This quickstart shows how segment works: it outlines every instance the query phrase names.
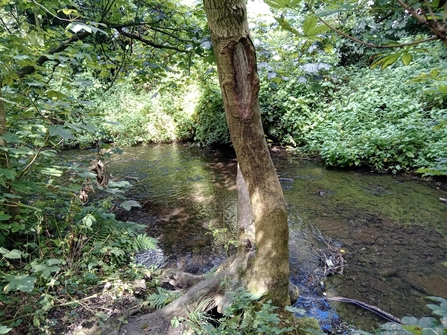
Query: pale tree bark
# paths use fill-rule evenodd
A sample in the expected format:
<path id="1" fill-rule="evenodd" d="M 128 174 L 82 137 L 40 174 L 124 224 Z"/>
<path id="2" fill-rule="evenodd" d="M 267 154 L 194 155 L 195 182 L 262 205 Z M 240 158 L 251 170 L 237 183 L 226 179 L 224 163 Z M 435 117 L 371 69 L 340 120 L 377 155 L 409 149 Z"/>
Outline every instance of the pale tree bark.
<path id="1" fill-rule="evenodd" d="M 245 248 L 254 248 L 255 252 L 253 260 L 246 271 L 242 276 L 249 290 L 266 293 L 276 306 L 285 306 L 289 301 L 288 293 L 289 273 L 287 209 L 282 190 L 266 143 L 261 121 L 258 96 L 260 84 L 257 69 L 255 49 L 249 34 L 245 0 L 203 0 L 211 35 L 228 125 L 232 142 L 234 146 L 242 175 L 247 188 L 253 214 L 254 241 L 249 241 L 250 237 L 245 238 L 244 244 Z M 240 235 L 244 235 L 243 230 Z"/>

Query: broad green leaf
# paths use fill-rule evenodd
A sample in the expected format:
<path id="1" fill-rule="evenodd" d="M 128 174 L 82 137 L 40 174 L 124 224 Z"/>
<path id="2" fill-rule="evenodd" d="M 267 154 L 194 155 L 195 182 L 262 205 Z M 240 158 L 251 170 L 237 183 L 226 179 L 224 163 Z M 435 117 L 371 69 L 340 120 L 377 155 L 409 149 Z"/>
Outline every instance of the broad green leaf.
<path id="1" fill-rule="evenodd" d="M 311 31 L 314 30 L 317 25 L 318 21 L 317 17 L 313 16 L 307 16 L 303 23 L 303 31 L 305 35 L 311 35 Z"/>
<path id="2" fill-rule="evenodd" d="M 393 64 L 398 60 L 400 55 L 398 53 L 385 57 L 384 59 L 381 66 L 381 70 L 383 70 L 387 67 Z"/>
<path id="3" fill-rule="evenodd" d="M 109 317 L 108 315 L 102 312 L 96 312 L 95 314 L 97 318 L 101 321 L 106 321 Z"/>
<path id="4" fill-rule="evenodd" d="M 132 200 L 128 200 L 121 203 L 121 207 L 129 211 L 132 207 L 141 207 L 141 206 L 138 201 Z"/>
<path id="5" fill-rule="evenodd" d="M 316 27 L 311 31 L 310 30 L 309 35 L 318 35 L 326 32 L 330 30 L 329 29 L 326 25 L 320 25 Z"/>
<path id="6" fill-rule="evenodd" d="M 416 325 L 403 325 L 402 328 L 416 335 L 421 335 L 422 331 L 422 328 L 420 326 Z"/>
<path id="7" fill-rule="evenodd" d="M 42 276 L 45 278 L 49 278 L 53 272 L 57 272 L 61 270 L 61 268 L 57 266 L 48 266 L 50 267 L 46 267 L 42 272 Z"/>
<path id="8" fill-rule="evenodd" d="M 0 221 L 6 221 L 10 219 L 11 217 L 10 215 L 6 214 L 5 213 L 0 211 Z M 0 248 L 0 253 L 1 251 L 1 249 L 4 249 L 2 248 Z"/>
<path id="9" fill-rule="evenodd" d="M 67 97 L 66 94 L 63 93 L 59 91 L 54 90 L 50 90 L 48 91 L 47 92 L 47 96 L 50 98 L 54 98 L 61 99 Z"/>
<path id="10" fill-rule="evenodd" d="M 57 136 L 64 139 L 64 140 L 73 139 L 74 139 L 74 137 L 71 132 L 71 130 L 67 129 L 65 126 L 61 125 L 52 125 L 48 127 L 49 132 L 51 136 Z"/>
<path id="11" fill-rule="evenodd" d="M 21 223 L 14 222 L 10 224 L 10 231 L 14 233 L 25 229 L 25 224 Z"/>
<path id="12" fill-rule="evenodd" d="M 132 183 L 131 185 L 128 181 L 112 181 L 107 184 L 111 187 L 125 188 L 129 188 L 132 187 Z"/>
<path id="13" fill-rule="evenodd" d="M 50 168 L 44 168 L 40 170 L 41 173 L 47 175 L 58 177 L 62 176 L 63 172 L 62 170 L 52 167 Z"/>
<path id="14" fill-rule="evenodd" d="M 411 61 L 412 60 L 412 56 L 409 52 L 405 52 L 404 54 L 403 52 L 402 58 L 401 56 L 402 62 L 405 64 L 403 65 L 408 65 Z"/>
<path id="15" fill-rule="evenodd" d="M 80 22 L 72 22 L 65 28 L 68 30 L 70 30 L 74 32 L 75 33 L 77 33 L 83 30 L 84 30 L 90 33 L 100 32 L 105 35 L 108 36 L 107 32 L 92 25 L 90 25 Z"/>
<path id="16" fill-rule="evenodd" d="M 379 65 L 381 66 L 381 70 L 383 70 L 387 67 L 391 65 L 396 62 L 399 58 L 400 57 L 400 53 L 392 53 L 379 58 L 374 61 L 371 65 L 371 69 L 373 69 Z"/>
<path id="17" fill-rule="evenodd" d="M 30 56 L 26 55 L 17 55 L 13 57 L 13 59 L 18 60 L 23 60 L 30 59 Z"/>
<path id="18" fill-rule="evenodd" d="M 304 315 L 306 314 L 306 310 L 302 308 L 298 308 L 290 306 L 286 306 L 285 308 L 288 312 L 300 314 L 304 314 Z"/>
<path id="19" fill-rule="evenodd" d="M 265 3 L 271 7 L 278 9 L 293 8 L 297 6 L 300 2 L 300 0 L 264 0 Z"/>
<path id="20" fill-rule="evenodd" d="M 57 259 L 51 258 L 53 259 L 48 259 L 47 262 L 47 264 L 51 266 L 54 265 L 62 264 L 62 260 L 58 259 Z"/>
<path id="21" fill-rule="evenodd" d="M 417 318 L 413 317 L 406 316 L 402 318 L 402 320 L 403 324 L 408 325 L 412 325 L 417 324 L 418 320 Z"/>
<path id="22" fill-rule="evenodd" d="M 5 326 L 0 324 L 0 333 L 1 335 L 6 334 L 11 330 L 13 329 L 11 328 L 9 328 Z"/>
<path id="23" fill-rule="evenodd" d="M 46 265 L 40 264 L 33 264 L 32 267 L 32 272 L 40 272 L 46 269 L 47 267 Z"/>
<path id="24" fill-rule="evenodd" d="M 275 19 L 280 25 L 283 29 L 293 33 L 294 34 L 299 36 L 303 36 L 295 29 L 294 29 L 284 17 L 275 17 Z"/>
<path id="25" fill-rule="evenodd" d="M 96 222 L 96 218 L 93 215 L 89 214 L 85 216 L 82 220 L 83 224 L 89 228 L 91 227 L 94 222 Z"/>
<path id="26" fill-rule="evenodd" d="M 42 306 L 42 308 L 44 311 L 48 311 L 49 310 L 53 307 L 54 303 L 54 299 L 52 295 L 48 294 L 42 294 L 40 299 L 39 302 Z"/>
<path id="27" fill-rule="evenodd" d="M 19 259 L 26 256 L 26 254 L 16 249 L 14 249 L 10 251 L 6 249 L 2 248 L 0 248 L 0 252 L 3 256 L 4 257 L 10 259 Z"/>
<path id="28" fill-rule="evenodd" d="M 8 132 L 0 136 L 0 137 L 4 139 L 5 141 L 13 143 L 21 143 L 22 141 L 22 139 L 15 134 Z"/>
<path id="29" fill-rule="evenodd" d="M 65 9 L 61 9 L 57 12 L 63 12 L 65 15 L 70 16 L 72 14 L 79 17 L 80 16 L 81 16 L 77 10 L 73 9 L 63 8 Z"/>
<path id="30" fill-rule="evenodd" d="M 3 291 L 6 293 L 13 291 L 22 291 L 20 292 L 30 293 L 34 288 L 34 284 L 36 280 L 36 278 L 31 276 L 23 275 L 19 276 L 7 275 L 3 278 L 10 282 L 4 287 Z"/>
<path id="31" fill-rule="evenodd" d="M 16 177 L 17 173 L 15 170 L 10 169 L 6 169 L 0 168 L 0 177 L 4 177 L 7 180 L 12 180 Z"/>

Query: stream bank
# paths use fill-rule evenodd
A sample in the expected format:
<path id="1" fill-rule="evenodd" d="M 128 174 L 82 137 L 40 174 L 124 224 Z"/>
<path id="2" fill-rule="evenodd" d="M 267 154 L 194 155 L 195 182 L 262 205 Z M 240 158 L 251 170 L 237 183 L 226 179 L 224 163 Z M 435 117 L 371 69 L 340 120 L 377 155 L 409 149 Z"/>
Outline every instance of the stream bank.
<path id="1" fill-rule="evenodd" d="M 310 161 L 301 160 L 292 154 L 279 150 L 272 153 L 289 208 L 291 279 L 301 287 L 303 293 L 312 296 L 344 296 L 371 304 L 399 317 L 410 315 L 418 317 L 429 314 L 425 307 L 425 295 L 447 296 L 447 268 L 442 264 L 446 262 L 447 206 L 438 200 L 447 192 L 420 181 L 409 180 L 401 176 L 381 175 L 361 172 L 329 170 Z M 227 254 L 223 241 L 231 237 L 231 230 L 236 218 L 236 191 L 235 184 L 236 162 L 231 151 L 207 150 L 175 144 L 127 148 L 123 155 L 114 158 L 110 165 L 111 172 L 118 176 L 128 176 L 135 186 L 128 196 L 142 203 L 142 208 L 135 208 L 120 218 L 148 225 L 148 233 L 158 238 L 161 250 L 166 257 L 163 261 L 165 265 L 194 273 L 203 273 L 220 264 Z M 347 265 L 343 275 L 337 274 L 326 279 L 322 286 L 317 271 L 320 260 L 317 251 L 325 246 L 317 237 L 320 231 L 325 241 L 329 240 L 343 250 Z M 365 330 L 369 330 L 384 322 L 369 312 L 355 306 L 342 303 L 329 302 L 328 313 Z"/>

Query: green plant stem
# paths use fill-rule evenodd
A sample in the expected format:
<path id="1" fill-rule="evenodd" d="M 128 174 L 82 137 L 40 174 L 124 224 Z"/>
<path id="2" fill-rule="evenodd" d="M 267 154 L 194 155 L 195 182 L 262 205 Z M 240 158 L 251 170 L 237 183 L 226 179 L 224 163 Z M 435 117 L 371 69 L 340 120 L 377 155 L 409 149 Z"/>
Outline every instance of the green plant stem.
<path id="1" fill-rule="evenodd" d="M 36 153 L 27 165 L 21 172 L 17 178 L 19 181 L 30 168 L 34 163 L 39 156 L 45 145 L 48 141 L 50 136 L 49 131 L 44 141 L 44 145 L 43 145 L 38 149 Z"/>

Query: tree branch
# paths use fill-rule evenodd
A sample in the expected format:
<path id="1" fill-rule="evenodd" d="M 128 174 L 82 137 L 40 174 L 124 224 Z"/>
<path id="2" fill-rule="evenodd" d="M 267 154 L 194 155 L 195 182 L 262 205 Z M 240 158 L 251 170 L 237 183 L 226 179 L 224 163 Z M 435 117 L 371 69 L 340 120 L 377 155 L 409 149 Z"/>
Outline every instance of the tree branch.
<path id="1" fill-rule="evenodd" d="M 70 46 L 74 42 L 82 40 L 91 35 L 91 32 L 83 31 L 62 42 L 60 45 L 55 48 L 51 49 L 48 53 L 48 55 L 52 55 L 61 52 Z M 35 65 L 29 65 L 24 67 L 18 71 L 19 78 L 24 76 L 32 73 L 36 70 L 36 66 L 41 66 L 50 59 L 46 55 L 41 55 L 37 60 Z"/>
<path id="2" fill-rule="evenodd" d="M 321 18 L 318 18 L 320 22 L 321 22 L 329 28 L 334 31 L 338 34 L 351 40 L 358 43 L 368 47 L 375 48 L 383 49 L 398 48 L 415 45 L 422 43 L 439 39 L 439 38 L 440 37 L 434 36 L 430 38 L 411 42 L 407 43 L 388 45 L 378 45 L 366 42 L 363 41 L 347 34 L 340 30 L 332 26 L 327 22 Z M 396 0 L 399 1 L 401 0 Z"/>
<path id="3" fill-rule="evenodd" d="M 403 1 L 401 0 L 396 0 L 402 8 L 403 8 L 411 14 L 416 20 L 422 24 L 426 25 L 436 36 L 436 38 L 442 41 L 447 48 L 447 43 L 446 28 L 445 26 L 437 21 L 436 21 L 433 13 L 430 7 L 428 7 L 431 14 L 433 18 L 433 21 L 430 21 L 425 18 L 419 14 L 411 7 Z"/>
<path id="4" fill-rule="evenodd" d="M 132 39 L 141 41 L 143 43 L 158 49 L 166 49 L 173 50 L 179 52 L 184 52 L 189 53 L 190 51 L 180 49 L 176 47 L 172 46 L 168 46 L 160 44 L 155 43 L 142 37 L 135 34 L 130 33 L 126 32 L 121 28 L 119 27 L 114 28 L 122 35 Z"/>

